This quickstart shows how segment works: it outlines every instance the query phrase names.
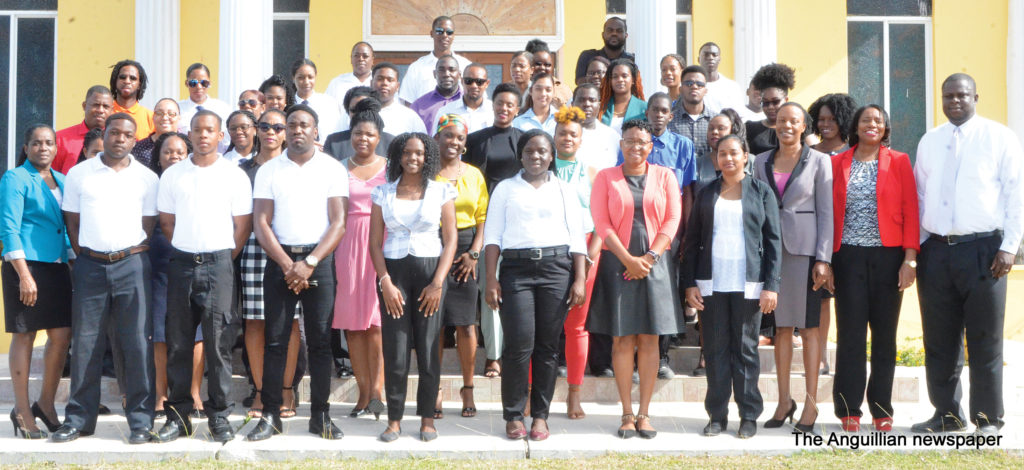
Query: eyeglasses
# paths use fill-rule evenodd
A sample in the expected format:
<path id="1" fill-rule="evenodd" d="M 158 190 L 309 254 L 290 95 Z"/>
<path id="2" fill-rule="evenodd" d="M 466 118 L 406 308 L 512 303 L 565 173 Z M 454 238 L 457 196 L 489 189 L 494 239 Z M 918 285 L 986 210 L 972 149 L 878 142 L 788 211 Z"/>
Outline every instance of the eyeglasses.
<path id="1" fill-rule="evenodd" d="M 243 124 L 241 125 L 233 126 L 229 126 L 228 129 L 230 133 L 240 132 L 238 131 L 246 132 L 253 128 L 254 126 L 247 124 Z"/>
<path id="2" fill-rule="evenodd" d="M 282 132 L 286 130 L 286 125 L 281 124 L 258 123 L 258 129 L 263 132 L 268 132 L 272 130 L 276 133 Z"/>
<path id="3" fill-rule="evenodd" d="M 204 88 L 209 88 L 211 82 L 208 80 L 203 80 L 191 79 L 186 81 L 186 85 L 190 88 L 194 88 L 200 85 Z"/>
<path id="4" fill-rule="evenodd" d="M 157 111 L 153 113 L 154 118 L 160 118 L 164 117 L 173 118 L 171 119 L 178 117 L 178 113 L 173 112 L 169 112 Z"/>
<path id="5" fill-rule="evenodd" d="M 452 29 L 445 29 L 440 27 L 436 27 L 433 31 L 434 33 L 439 35 L 443 34 L 449 36 L 453 36 L 456 32 Z"/>
<path id="6" fill-rule="evenodd" d="M 653 142 L 649 140 L 637 139 L 622 139 L 622 142 L 628 147 L 643 147 L 648 145 Z"/>
<path id="7" fill-rule="evenodd" d="M 690 80 L 686 80 L 682 82 L 684 86 L 690 87 L 703 88 L 706 86 L 706 82 L 702 81 Z"/>
<path id="8" fill-rule="evenodd" d="M 783 99 L 775 99 L 773 100 L 763 100 L 761 101 L 762 107 L 772 106 L 775 107 L 779 106 L 783 103 Z"/>
<path id="9" fill-rule="evenodd" d="M 240 100 L 238 101 L 238 105 L 240 108 L 246 106 L 252 107 L 256 107 L 259 103 L 257 100 L 253 99 L 249 99 L 247 100 Z"/>
<path id="10" fill-rule="evenodd" d="M 473 85 L 482 86 L 487 83 L 488 79 L 484 78 L 476 78 L 465 77 L 462 82 L 466 85 Z"/>
<path id="11" fill-rule="evenodd" d="M 121 74 L 117 76 L 118 80 L 131 81 L 138 81 L 139 77 L 131 75 L 125 74 Z"/>

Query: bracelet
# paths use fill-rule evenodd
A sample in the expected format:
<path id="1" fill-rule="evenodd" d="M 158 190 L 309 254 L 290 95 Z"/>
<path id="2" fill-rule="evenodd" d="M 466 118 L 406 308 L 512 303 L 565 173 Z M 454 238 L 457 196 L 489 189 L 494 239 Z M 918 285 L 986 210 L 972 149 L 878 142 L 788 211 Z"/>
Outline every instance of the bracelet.
<path id="1" fill-rule="evenodd" d="M 378 282 L 378 286 L 380 290 L 383 290 L 382 285 L 383 280 L 388 279 L 391 277 L 390 274 L 385 274 L 383 277 L 379 278 Z"/>

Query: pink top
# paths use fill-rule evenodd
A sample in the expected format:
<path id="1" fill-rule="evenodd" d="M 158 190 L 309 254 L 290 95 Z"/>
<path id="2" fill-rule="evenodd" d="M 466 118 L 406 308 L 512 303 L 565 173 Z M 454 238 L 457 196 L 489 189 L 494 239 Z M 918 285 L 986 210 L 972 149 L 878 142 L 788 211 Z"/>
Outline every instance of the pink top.
<path id="1" fill-rule="evenodd" d="M 591 193 L 591 211 L 595 227 L 595 235 L 603 239 L 612 234 L 616 235 L 624 246 L 629 246 L 634 209 L 632 193 L 628 187 L 621 165 L 601 170 L 596 176 Z M 681 218 L 681 199 L 679 187 L 674 172 L 668 168 L 656 165 L 648 165 L 646 184 L 643 194 L 643 211 L 649 242 L 653 244 L 658 234 L 665 234 L 669 239 L 675 237 Z"/>
<path id="2" fill-rule="evenodd" d="M 774 179 L 780 195 L 784 193 L 787 184 L 792 174 L 783 172 L 773 171 Z"/>

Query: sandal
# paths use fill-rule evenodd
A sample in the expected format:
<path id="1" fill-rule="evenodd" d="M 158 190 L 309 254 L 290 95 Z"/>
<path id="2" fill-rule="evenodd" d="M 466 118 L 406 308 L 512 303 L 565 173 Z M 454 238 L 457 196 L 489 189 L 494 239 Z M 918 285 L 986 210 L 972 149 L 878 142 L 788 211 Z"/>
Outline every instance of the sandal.
<path id="1" fill-rule="evenodd" d="M 294 391 L 293 396 L 292 403 L 287 405 L 282 404 L 279 413 L 280 418 L 290 418 L 296 416 L 296 411 L 294 407 L 295 400 L 294 397 Z M 294 390 L 294 386 L 290 387 L 283 387 L 283 390 Z"/>
<path id="2" fill-rule="evenodd" d="M 254 401 L 250 402 L 250 407 L 247 413 L 247 418 L 257 418 L 257 419 L 262 417 L 262 408 L 255 408 L 251 406 Z M 261 390 L 254 389 L 253 400 L 255 400 L 256 395 L 261 393 Z"/>
<path id="3" fill-rule="evenodd" d="M 461 416 L 467 418 L 475 417 L 477 413 L 477 409 L 472 406 L 464 406 L 461 412 Z M 470 398 L 473 399 L 473 386 L 463 386 L 460 390 L 460 396 L 462 396 L 463 401 L 465 404 L 465 399 L 464 392 L 468 390 L 470 393 Z"/>
<path id="4" fill-rule="evenodd" d="M 618 437 L 625 439 L 631 438 L 637 436 L 636 425 L 636 417 L 632 414 L 625 414 L 621 416 L 622 425 L 621 425 L 617 432 Z"/>
<path id="5" fill-rule="evenodd" d="M 495 378 L 500 377 L 501 373 L 501 369 L 500 364 L 498 360 L 489 360 L 486 367 L 485 372 L 485 377 L 490 378 Z"/>
<path id="6" fill-rule="evenodd" d="M 575 403 L 577 410 L 574 411 L 571 402 L 567 396 L 567 414 L 569 419 L 574 420 L 586 418 L 586 415 L 581 406 L 581 399 L 580 395 L 581 391 L 581 385 L 570 385 L 568 386 L 569 396 L 575 395 L 577 399 L 576 403 Z"/>

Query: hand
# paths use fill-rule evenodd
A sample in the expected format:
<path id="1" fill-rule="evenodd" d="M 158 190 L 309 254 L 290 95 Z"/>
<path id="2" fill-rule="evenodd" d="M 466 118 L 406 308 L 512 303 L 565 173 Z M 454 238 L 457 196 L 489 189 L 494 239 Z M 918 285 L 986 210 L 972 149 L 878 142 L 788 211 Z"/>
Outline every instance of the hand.
<path id="1" fill-rule="evenodd" d="M 502 301 L 501 289 L 500 285 L 496 280 L 492 281 L 488 280 L 485 295 L 485 301 L 492 309 L 496 311 L 500 310 L 500 305 Z"/>
<path id="2" fill-rule="evenodd" d="M 567 303 L 571 308 L 583 304 L 585 300 L 585 279 L 580 279 L 574 281 L 571 285 L 569 298 L 567 299 Z"/>
<path id="3" fill-rule="evenodd" d="M 901 292 L 910 287 L 914 284 L 916 276 L 916 269 L 905 263 L 903 263 L 899 269 L 898 276 L 898 287 Z"/>
<path id="4" fill-rule="evenodd" d="M 1013 266 L 1014 258 L 1013 254 L 1003 251 L 998 251 L 990 268 L 993 278 L 997 279 L 1008 274 Z"/>
<path id="5" fill-rule="evenodd" d="M 812 268 L 812 275 L 813 283 L 812 290 L 816 291 L 825 286 L 830 292 L 832 291 L 831 284 L 832 272 L 828 263 L 817 261 Z"/>
<path id="6" fill-rule="evenodd" d="M 461 282 L 466 282 L 471 276 L 474 281 L 477 277 L 476 273 L 478 260 L 471 257 L 468 252 L 459 256 L 454 262 L 455 269 L 453 274 L 456 281 Z"/>
<path id="7" fill-rule="evenodd" d="M 396 319 L 402 317 L 404 310 L 404 306 L 405 300 L 401 292 L 391 281 L 390 277 L 386 277 L 381 283 L 381 290 L 386 310 L 389 316 Z"/>
<path id="8" fill-rule="evenodd" d="M 688 306 L 697 310 L 703 311 L 704 307 L 703 300 L 698 287 L 689 287 L 685 289 L 685 300 Z"/>
<path id="9" fill-rule="evenodd" d="M 624 264 L 626 268 L 625 277 L 626 280 L 635 280 L 644 279 L 649 273 L 652 265 L 648 261 L 646 257 L 643 256 L 639 257 L 630 257 Z"/>
<path id="10" fill-rule="evenodd" d="M 423 313 L 426 318 L 434 314 L 439 308 L 443 285 L 436 285 L 433 283 L 424 288 L 418 298 L 419 304 L 418 310 Z"/>
<path id="11" fill-rule="evenodd" d="M 36 304 L 38 297 L 37 285 L 36 284 L 33 277 L 29 274 L 28 274 L 20 279 L 19 288 L 19 297 L 21 302 L 28 307 L 32 307 Z"/>
<path id="12" fill-rule="evenodd" d="M 293 263 L 292 263 L 288 270 L 285 271 L 284 276 L 286 282 L 291 290 L 297 294 L 302 290 L 309 287 L 308 280 L 312 273 L 314 268 L 310 266 L 304 261 L 298 261 Z"/>
<path id="13" fill-rule="evenodd" d="M 770 313 L 774 311 L 777 305 L 777 293 L 772 291 L 762 290 L 760 297 L 759 303 L 760 311 L 765 314 Z"/>

